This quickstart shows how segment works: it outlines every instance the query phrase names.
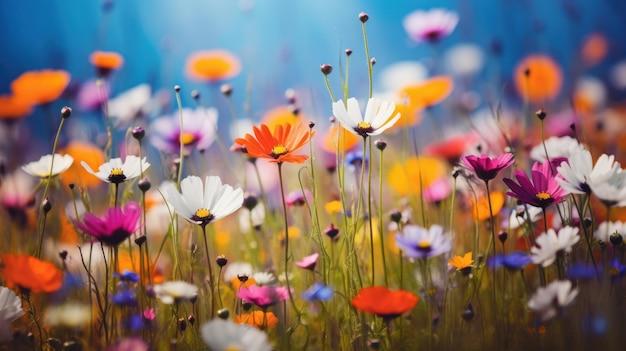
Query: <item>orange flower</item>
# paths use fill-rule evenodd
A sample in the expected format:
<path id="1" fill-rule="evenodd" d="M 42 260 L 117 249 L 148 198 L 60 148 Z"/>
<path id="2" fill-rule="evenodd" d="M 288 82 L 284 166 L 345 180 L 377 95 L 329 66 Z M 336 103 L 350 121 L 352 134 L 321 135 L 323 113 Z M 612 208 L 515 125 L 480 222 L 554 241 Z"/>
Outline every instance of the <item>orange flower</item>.
<path id="1" fill-rule="evenodd" d="M 0 119 L 17 119 L 28 115 L 32 113 L 32 106 L 28 103 L 17 99 L 11 95 L 0 95 Z"/>
<path id="2" fill-rule="evenodd" d="M 401 89 L 399 93 L 401 99 L 406 100 L 409 107 L 414 109 L 417 108 L 431 107 L 439 103 L 449 96 L 452 91 L 454 86 L 453 79 L 448 76 L 437 76 L 429 79 L 423 82 L 408 85 Z"/>
<path id="3" fill-rule="evenodd" d="M 105 162 L 105 156 L 101 149 L 90 143 L 81 141 L 73 141 L 66 146 L 60 153 L 63 154 L 68 154 L 74 158 L 74 162 L 68 170 L 61 174 L 61 181 L 65 186 L 69 186 L 71 184 L 88 188 L 96 188 L 104 183 L 99 178 L 91 176 L 81 165 L 81 161 L 85 161 L 92 169 L 96 169 Z"/>
<path id="4" fill-rule="evenodd" d="M 307 120 L 307 118 L 303 117 L 299 114 L 294 113 L 294 108 L 286 105 L 282 105 L 271 109 L 264 114 L 261 121 L 269 127 L 270 129 L 274 129 L 277 125 L 290 124 L 292 125 L 297 123 L 302 120 Z"/>
<path id="5" fill-rule="evenodd" d="M 5 254 L 2 259 L 4 266 L 4 278 L 9 285 L 14 286 L 18 286 L 29 290 L 34 293 L 41 292 L 53 292 L 57 290 L 62 286 L 63 276 L 63 272 L 49 262 L 42 261 L 34 257 L 27 255 L 23 255 Z"/>
<path id="6" fill-rule="evenodd" d="M 22 74 L 11 83 L 11 89 L 15 98 L 27 104 L 42 104 L 51 102 L 57 99 L 63 92 L 69 83 L 71 78 L 68 72 L 61 70 L 42 70 L 40 71 L 29 71 Z"/>
<path id="7" fill-rule="evenodd" d="M 448 262 L 449 265 L 455 268 L 459 271 L 467 271 L 469 267 L 470 268 L 471 268 L 474 261 L 473 262 L 472 256 L 472 252 L 468 252 L 463 257 L 456 255 L 451 259 Z"/>
<path id="8" fill-rule="evenodd" d="M 425 107 L 421 105 L 408 105 L 400 103 L 395 103 L 395 110 L 393 114 L 400 113 L 401 117 L 389 130 L 393 130 L 405 127 L 409 127 L 417 125 L 421 122 L 422 118 L 421 112 Z"/>
<path id="9" fill-rule="evenodd" d="M 200 81 L 214 82 L 232 78 L 238 74 L 241 70 L 241 64 L 238 58 L 231 53 L 225 50 L 213 50 L 209 51 L 202 51 L 194 53 L 188 58 L 186 65 L 186 73 L 189 78 Z"/>
<path id="10" fill-rule="evenodd" d="M 608 42 L 605 36 L 599 33 L 593 33 L 585 37 L 581 49 L 581 55 L 584 62 L 588 67 L 594 66 L 601 62 L 605 58 L 608 51 Z"/>
<path id="11" fill-rule="evenodd" d="M 239 324 L 246 324 L 254 327 L 259 329 L 270 328 L 274 327 L 278 324 L 278 319 L 273 312 L 265 312 L 256 310 L 249 314 L 243 314 L 238 316 L 234 316 L 234 321 Z"/>
<path id="12" fill-rule="evenodd" d="M 352 306 L 361 311 L 376 315 L 388 320 L 395 318 L 409 311 L 415 307 L 419 300 L 417 296 L 410 292 L 402 290 L 397 290 L 393 291 L 383 286 L 374 286 L 361 289 L 357 295 L 351 301 Z"/>
<path id="13" fill-rule="evenodd" d="M 236 277 L 236 276 L 232 278 L 230 282 L 234 290 L 237 291 L 242 288 L 247 288 L 251 286 L 256 285 L 256 281 L 253 278 L 249 277 L 248 278 L 245 282 L 241 282 L 238 277 Z"/>
<path id="14" fill-rule="evenodd" d="M 387 177 L 389 185 L 399 194 L 405 196 L 410 194 L 419 195 L 421 190 L 428 188 L 436 181 L 440 179 L 448 173 L 445 163 L 441 159 L 430 157 L 410 157 L 404 162 L 397 162 L 390 170 Z"/>
<path id="15" fill-rule="evenodd" d="M 322 146 L 324 150 L 331 153 L 335 153 L 339 150 L 343 150 L 347 151 L 352 149 L 355 145 L 356 146 L 361 139 L 360 137 L 349 132 L 339 124 L 334 124 L 324 133 Z M 341 130 L 341 138 L 342 139 L 338 140 L 338 134 Z"/>
<path id="16" fill-rule="evenodd" d="M 89 58 L 90 63 L 96 67 L 98 71 L 98 75 L 102 77 L 107 75 L 113 70 L 119 69 L 123 65 L 124 61 L 122 56 L 116 52 L 94 51 Z"/>
<path id="17" fill-rule="evenodd" d="M 546 55 L 539 54 L 536 54 L 525 57 L 522 61 L 517 64 L 514 74 L 514 82 L 517 90 L 520 95 L 532 103 L 541 104 L 547 101 L 554 100 L 560 92 L 562 85 L 562 72 L 560 67 L 553 59 Z"/>
<path id="18" fill-rule="evenodd" d="M 292 163 L 304 163 L 309 157 L 305 155 L 295 155 L 294 153 L 305 144 L 314 136 L 315 131 L 311 131 L 301 123 L 298 123 L 293 126 L 289 124 L 279 125 L 274 128 L 273 134 L 267 125 L 261 123 L 260 127 L 254 127 L 254 136 L 250 134 L 246 134 L 245 138 L 237 138 L 234 142 L 245 147 L 249 156 L 251 157 L 268 159 L 270 162 L 279 163 L 287 162 Z"/>
<path id="19" fill-rule="evenodd" d="M 475 203 L 472 213 L 474 218 L 480 221 L 485 220 L 490 218 L 489 202 L 486 195 L 478 199 L 477 203 Z M 495 217 L 502 208 L 504 204 L 505 199 L 504 192 L 493 192 L 490 194 L 492 210 Z"/>

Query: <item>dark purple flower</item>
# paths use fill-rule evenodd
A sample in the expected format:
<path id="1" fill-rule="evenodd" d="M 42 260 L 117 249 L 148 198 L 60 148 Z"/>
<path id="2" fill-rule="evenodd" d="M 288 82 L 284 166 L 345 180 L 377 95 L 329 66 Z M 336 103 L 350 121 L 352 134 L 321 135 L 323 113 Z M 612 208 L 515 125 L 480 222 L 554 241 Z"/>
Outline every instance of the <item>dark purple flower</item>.
<path id="1" fill-rule="evenodd" d="M 478 178 L 484 181 L 488 181 L 495 178 L 498 173 L 512 165 L 514 161 L 514 155 L 510 153 L 506 153 L 492 159 L 484 154 L 480 156 L 472 155 L 467 155 L 460 158 L 463 164 L 475 173 Z"/>
<path id="2" fill-rule="evenodd" d="M 80 230 L 91 235 L 107 246 L 117 246 L 125 240 L 132 234 L 139 229 L 139 221 L 141 214 L 141 207 L 135 202 L 128 202 L 124 208 L 118 207 L 110 208 L 101 218 L 91 213 L 85 215 L 82 222 L 76 222 L 76 227 Z"/>
<path id="3" fill-rule="evenodd" d="M 289 299 L 289 293 L 286 287 L 264 286 L 253 285 L 246 288 L 242 288 L 238 291 L 236 296 L 261 308 L 265 309 L 279 302 Z"/>
<path id="4" fill-rule="evenodd" d="M 503 267 L 509 270 L 520 270 L 532 262 L 531 256 L 525 253 L 519 252 L 513 252 L 507 255 L 500 254 L 493 256 L 488 259 L 488 267 L 493 268 Z"/>
<path id="5" fill-rule="evenodd" d="M 531 172 L 532 182 L 526 174 L 521 170 L 517 170 L 514 174 L 518 182 L 517 184 L 511 179 L 505 178 L 503 180 L 510 190 L 507 194 L 529 205 L 545 209 L 547 207 L 553 204 L 557 204 L 565 200 L 567 192 L 561 188 L 556 180 L 556 176 L 552 170 L 549 162 L 540 163 L 536 162 L 533 166 Z"/>

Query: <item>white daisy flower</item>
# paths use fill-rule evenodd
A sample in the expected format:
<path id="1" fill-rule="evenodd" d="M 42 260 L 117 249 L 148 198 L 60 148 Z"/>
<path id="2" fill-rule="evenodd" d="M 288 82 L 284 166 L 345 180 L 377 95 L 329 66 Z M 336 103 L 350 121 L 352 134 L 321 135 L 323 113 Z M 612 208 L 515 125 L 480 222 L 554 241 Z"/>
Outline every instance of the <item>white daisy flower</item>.
<path id="1" fill-rule="evenodd" d="M 233 279 L 241 275 L 251 276 L 253 269 L 251 264 L 244 262 L 232 262 L 227 265 L 225 269 L 223 274 L 223 278 L 226 283 L 230 283 L 232 279 Z"/>
<path id="2" fill-rule="evenodd" d="M 572 283 L 569 281 L 554 281 L 547 286 L 538 288 L 534 295 L 530 299 L 527 304 L 529 309 L 537 313 L 541 314 L 543 321 L 549 320 L 558 314 L 561 309 L 571 304 L 578 294 L 578 289 L 572 289 Z"/>
<path id="3" fill-rule="evenodd" d="M 25 172 L 33 176 L 43 178 L 53 177 L 58 175 L 70 168 L 74 160 L 71 155 L 64 155 L 56 154 L 53 156 L 52 154 L 42 156 L 38 161 L 31 162 L 21 167 Z M 52 166 L 52 172 L 50 171 Z"/>
<path id="4" fill-rule="evenodd" d="M 400 119 L 400 113 L 393 114 L 395 110 L 395 104 L 389 101 L 385 101 L 374 98 L 370 98 L 367 105 L 364 116 L 362 115 L 358 101 L 354 98 L 350 98 L 347 102 L 347 107 L 342 100 L 337 101 L 332 104 L 333 114 L 346 129 L 353 134 L 365 137 L 374 135 L 378 135 L 394 125 Z"/>
<path id="5" fill-rule="evenodd" d="M 269 342 L 267 334 L 250 326 L 236 324 L 230 321 L 226 321 L 221 319 L 214 319 L 201 326 L 201 336 L 204 342 L 214 351 L 246 350 L 247 351 L 271 351 L 272 347 Z"/>
<path id="6" fill-rule="evenodd" d="M 569 136 L 565 136 L 561 137 L 551 137 L 545 140 L 545 150 L 543 143 L 540 143 L 533 148 L 530 153 L 531 159 L 542 163 L 546 161 L 546 149 L 550 159 L 561 158 L 569 158 L 573 155 L 582 151 L 585 150 L 584 146 L 580 144 L 577 140 Z"/>
<path id="7" fill-rule="evenodd" d="M 188 283 L 184 281 L 169 281 L 156 285 L 153 287 L 156 298 L 165 304 L 171 304 L 186 301 L 190 301 L 196 298 L 198 289 L 196 285 Z"/>
<path id="8" fill-rule="evenodd" d="M 595 238 L 604 242 L 607 243 L 610 241 L 610 236 L 615 233 L 619 233 L 622 237 L 626 237 L 626 223 L 620 221 L 610 222 L 604 222 L 600 223 L 594 233 L 594 238 Z"/>
<path id="9" fill-rule="evenodd" d="M 252 279 L 260 286 L 267 285 L 273 285 L 277 282 L 277 278 L 276 277 L 273 273 L 267 272 L 257 272 L 252 275 Z"/>
<path id="10" fill-rule="evenodd" d="M 252 228 L 261 226 L 264 222 L 266 217 L 266 213 L 264 205 L 262 203 L 258 203 L 252 210 L 245 209 L 240 212 L 238 217 L 240 229 L 243 233 L 248 233 Z"/>
<path id="11" fill-rule="evenodd" d="M 605 206 L 612 207 L 621 207 L 626 206 L 626 173 L 619 167 L 614 171 L 610 171 L 596 178 L 590 179 L 589 184 L 592 192 Z M 592 177 L 594 176 L 592 171 Z"/>
<path id="12" fill-rule="evenodd" d="M 528 220 L 529 216 L 531 223 L 535 223 L 542 218 L 542 209 L 538 207 L 532 206 L 527 206 L 521 205 L 512 210 L 509 218 L 508 227 L 511 230 L 519 228 L 525 226 Z"/>
<path id="13" fill-rule="evenodd" d="M 0 285 L 0 342 L 10 341 L 13 337 L 12 332 L 11 323 L 23 316 L 25 312 L 22 308 L 22 303 L 20 298 L 11 290 Z"/>
<path id="14" fill-rule="evenodd" d="M 579 152 L 572 154 L 569 158 L 567 162 L 563 161 L 556 171 L 561 175 L 556 180 L 563 188 L 571 193 L 582 194 L 591 193 L 591 184 L 599 185 L 606 182 L 614 176 L 614 174 L 621 171 L 621 166 L 615 159 L 613 155 L 609 156 L 605 154 L 601 155 L 593 167 L 591 154 L 588 150 L 584 149 Z"/>
<path id="15" fill-rule="evenodd" d="M 108 113 L 112 118 L 116 119 L 116 125 L 120 125 L 129 122 L 136 117 L 145 114 L 149 111 L 149 105 L 151 101 L 151 87 L 147 84 L 141 84 L 139 85 L 119 94 L 114 98 L 109 100 L 107 105 L 108 109 Z"/>
<path id="16" fill-rule="evenodd" d="M 49 307 L 46 312 L 46 321 L 51 326 L 55 326 L 78 329 L 90 323 L 91 321 L 91 314 L 92 312 L 90 306 L 83 304 L 69 302 L 64 304 Z"/>
<path id="17" fill-rule="evenodd" d="M 141 176 L 141 170 L 146 171 L 150 166 L 145 157 L 142 159 L 133 155 L 128 155 L 123 163 L 121 158 L 114 158 L 99 166 L 98 172 L 93 171 L 91 167 L 84 161 L 81 161 L 81 165 L 90 173 L 104 181 L 110 183 L 118 184 L 137 177 Z"/>
<path id="18" fill-rule="evenodd" d="M 535 246 L 531 248 L 532 261 L 536 264 L 540 264 L 545 268 L 554 262 L 559 252 L 572 252 L 572 246 L 578 242 L 580 238 L 579 233 L 579 228 L 566 226 L 559 230 L 558 234 L 551 228 L 537 237 Z"/>
<path id="19" fill-rule="evenodd" d="M 203 226 L 227 216 L 241 208 L 243 204 L 243 190 L 240 188 L 235 189 L 229 185 L 222 184 L 220 177 L 216 176 L 207 176 L 203 185 L 201 178 L 196 176 L 189 176 L 181 181 L 180 186 L 182 193 L 179 193 L 173 184 L 166 187 L 164 194 L 166 199 L 180 215 L 190 222 Z"/>

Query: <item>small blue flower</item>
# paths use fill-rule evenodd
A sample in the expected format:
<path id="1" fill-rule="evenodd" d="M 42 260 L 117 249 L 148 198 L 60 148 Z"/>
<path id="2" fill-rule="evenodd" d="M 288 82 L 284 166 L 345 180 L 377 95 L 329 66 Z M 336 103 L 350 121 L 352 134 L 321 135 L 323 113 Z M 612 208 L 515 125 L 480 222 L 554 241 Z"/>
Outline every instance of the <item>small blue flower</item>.
<path id="1" fill-rule="evenodd" d="M 334 291 L 333 287 L 325 286 L 322 282 L 318 282 L 313 285 L 306 291 L 302 292 L 302 297 L 306 300 L 310 302 L 325 301 L 329 300 L 333 297 Z"/>
<path id="2" fill-rule="evenodd" d="M 125 270 L 121 273 L 114 272 L 114 276 L 124 282 L 131 282 L 136 283 L 139 281 L 139 277 L 137 273 L 132 272 L 128 270 Z"/>
<path id="3" fill-rule="evenodd" d="M 626 266 L 620 263 L 618 259 L 614 259 L 610 267 L 610 273 L 611 281 L 615 281 L 621 279 L 626 273 Z"/>
<path id="4" fill-rule="evenodd" d="M 368 166 L 368 159 L 363 157 L 363 156 L 362 152 L 350 152 L 346 154 L 345 158 L 345 162 L 348 167 L 356 170 L 360 170 L 361 169 L 361 165 L 365 164 L 365 168 L 366 167 Z"/>
<path id="5" fill-rule="evenodd" d="M 593 265 L 590 265 L 582 263 L 574 263 L 569 266 L 567 270 L 567 274 L 570 279 L 590 280 L 598 277 L 596 270 Z"/>
<path id="6" fill-rule="evenodd" d="M 492 269 L 500 267 L 504 267 L 510 270 L 520 270 L 532 262 L 531 258 L 528 254 L 520 252 L 514 252 L 507 255 L 499 254 L 494 257 L 490 257 L 487 262 L 488 266 Z"/>
<path id="7" fill-rule="evenodd" d="M 137 300 L 135 294 L 132 290 L 126 289 L 124 289 L 114 294 L 112 298 L 112 302 L 117 305 L 134 307 L 138 305 Z"/>

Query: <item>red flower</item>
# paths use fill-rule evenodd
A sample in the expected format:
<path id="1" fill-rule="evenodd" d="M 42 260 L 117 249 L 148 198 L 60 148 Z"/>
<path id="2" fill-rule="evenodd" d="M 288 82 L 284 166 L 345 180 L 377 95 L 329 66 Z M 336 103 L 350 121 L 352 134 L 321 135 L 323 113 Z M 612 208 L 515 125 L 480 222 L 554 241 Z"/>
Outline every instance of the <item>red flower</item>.
<path id="1" fill-rule="evenodd" d="M 310 130 L 303 124 L 298 123 L 294 125 L 287 124 L 281 125 L 277 125 L 272 133 L 266 124 L 261 124 L 260 127 L 253 127 L 254 135 L 246 134 L 245 138 L 236 138 L 235 143 L 242 145 L 246 148 L 248 156 L 256 158 L 262 158 L 269 159 L 270 162 L 281 163 L 285 162 L 302 164 L 309 158 L 305 155 L 295 155 L 294 153 L 305 144 L 314 136 L 315 132 Z"/>
<path id="2" fill-rule="evenodd" d="M 51 263 L 43 261 L 31 256 L 23 255 L 5 254 L 2 259 L 4 267 L 4 279 L 12 286 L 16 285 L 22 288 L 28 289 L 32 292 L 53 292 L 61 288 L 63 277 L 62 271 L 57 268 Z"/>
<path id="3" fill-rule="evenodd" d="M 361 311 L 373 314 L 387 320 L 395 318 L 409 311 L 415 307 L 419 300 L 417 296 L 410 292 L 403 290 L 397 290 L 393 291 L 383 286 L 376 286 L 374 287 L 368 287 L 361 289 L 357 295 L 351 301 L 352 306 Z"/>

